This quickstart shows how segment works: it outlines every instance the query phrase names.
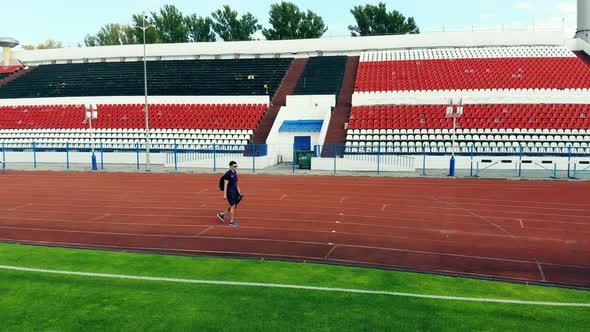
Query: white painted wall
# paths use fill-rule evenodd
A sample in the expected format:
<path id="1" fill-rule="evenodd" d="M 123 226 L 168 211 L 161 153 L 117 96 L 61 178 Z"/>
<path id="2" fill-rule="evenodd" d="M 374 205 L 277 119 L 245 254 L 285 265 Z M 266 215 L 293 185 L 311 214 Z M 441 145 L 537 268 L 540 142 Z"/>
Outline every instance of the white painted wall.
<path id="1" fill-rule="evenodd" d="M 394 91 L 372 92 L 354 93 L 352 99 L 352 106 L 369 105 L 388 105 L 392 104 L 403 105 L 415 105 L 448 104 L 448 99 L 452 98 L 456 100 L 463 98 L 463 104 L 539 104 L 543 103 L 552 104 L 590 104 L 590 89 L 567 89 L 563 90 L 553 89 L 527 89 L 523 90 L 505 89 L 490 89 L 486 90 L 450 90 L 428 91 Z"/>
<path id="2" fill-rule="evenodd" d="M 473 166 L 474 174 L 479 161 L 479 167 L 482 171 L 485 167 L 489 167 L 488 170 L 516 170 L 520 161 L 519 156 L 474 156 L 473 161 Z M 543 170 L 542 166 L 550 170 L 554 168 L 553 164 L 557 164 L 557 170 L 567 170 L 568 164 L 568 157 L 555 157 L 551 156 L 537 157 L 523 156 L 523 161 L 529 161 L 532 163 L 522 163 L 522 170 Z M 426 155 L 426 169 L 449 169 L 450 159 L 450 155 L 438 156 Z M 472 166 L 472 160 L 470 156 L 456 156 L 456 169 L 470 169 Z M 421 170 L 423 163 L 423 155 L 412 155 L 415 159 L 415 167 Z M 590 161 L 590 157 L 584 158 L 573 158 L 571 164 L 573 170 L 573 164 L 583 161 Z M 552 164 L 543 164 L 543 161 L 552 161 Z M 508 160 L 512 161 L 509 163 L 501 163 Z"/>
<path id="3" fill-rule="evenodd" d="M 267 139 L 269 147 L 269 154 L 274 160 L 278 158 L 284 162 L 289 162 L 293 161 L 293 145 L 295 136 L 311 136 L 311 147 L 323 144 L 327 131 L 331 117 L 331 108 L 335 106 L 336 102 L 335 95 L 308 95 L 304 96 L 287 96 L 286 106 L 282 107 L 279 112 Z M 322 120 L 324 121 L 320 132 L 303 133 L 301 132 L 279 132 L 280 127 L 285 120 Z"/>
<path id="4" fill-rule="evenodd" d="M 567 47 L 573 51 L 583 51 L 587 54 L 590 55 L 590 44 L 587 42 L 583 40 L 578 38 L 574 38 L 566 41 L 566 47 Z"/>
<path id="5" fill-rule="evenodd" d="M 102 96 L 100 97 L 71 97 L 49 98 L 32 98 L 10 99 L 0 99 L 0 106 L 38 105 L 64 105 L 109 104 L 144 104 L 145 101 L 144 96 Z M 148 102 L 151 104 L 265 104 L 269 105 L 269 96 L 148 96 Z"/>
<path id="6" fill-rule="evenodd" d="M 539 45 L 564 45 L 568 37 L 562 32 L 542 32 L 520 31 L 499 32 L 493 31 L 480 31 L 478 32 L 445 32 L 423 33 L 416 35 L 377 36 L 365 37 L 345 37 L 279 41 L 260 41 L 166 44 L 157 44 L 147 45 L 148 60 L 172 59 L 212 59 L 217 56 L 221 58 L 250 57 L 273 57 L 277 55 L 283 57 L 293 57 L 303 54 L 307 56 L 326 55 L 350 55 L 369 50 L 416 48 L 498 46 Z M 143 45 L 125 45 L 121 46 L 87 47 L 29 51 L 23 50 L 15 51 L 13 57 L 29 65 L 56 63 L 105 61 L 112 59 L 116 61 L 131 59 L 141 59 L 143 55 Z"/>
<path id="7" fill-rule="evenodd" d="M 413 156 L 404 158 L 409 159 L 407 164 L 393 164 L 381 163 L 377 164 L 376 160 L 360 160 L 341 158 L 322 158 L 318 157 L 312 158 L 311 169 L 314 170 L 320 170 L 333 171 L 335 167 L 337 171 L 362 171 L 377 172 L 377 170 L 385 172 L 415 172 L 415 157 Z"/>
<path id="8" fill-rule="evenodd" d="M 579 38 L 584 39 L 590 43 L 590 0 L 577 0 L 577 27 L 576 36 Z"/>
<path id="9" fill-rule="evenodd" d="M 218 170 L 222 170 L 228 167 L 229 162 L 233 160 L 237 162 L 241 169 L 250 171 L 254 165 L 256 170 L 260 170 L 276 164 L 276 159 L 270 156 L 250 157 L 223 156 L 218 158 L 187 162 L 179 162 L 178 167 L 185 168 L 189 167 L 213 169 L 215 165 Z M 476 156 L 472 159 L 468 156 L 456 156 L 456 169 L 468 170 L 472 167 L 475 175 L 478 161 L 481 174 L 496 170 L 517 170 L 520 160 L 519 156 Z M 337 171 L 359 171 L 376 172 L 378 168 L 374 155 L 373 158 L 358 159 L 352 158 L 312 158 L 312 170 L 322 170 L 333 171 L 335 166 Z M 575 157 L 570 161 L 565 157 L 530 157 L 524 156 L 522 160 L 532 162 L 522 164 L 522 170 L 546 171 L 550 174 L 555 164 L 558 171 L 568 170 L 568 161 L 571 172 L 576 164 L 578 169 L 585 169 L 590 161 L 590 156 L 584 157 Z M 423 155 L 404 155 L 401 163 L 387 162 L 383 158 L 379 165 L 379 170 L 385 172 L 412 172 L 422 169 L 423 161 Z M 122 164 L 135 165 L 137 156 L 134 152 L 122 153 L 104 153 L 104 164 Z M 425 169 L 445 170 L 449 168 L 450 155 L 438 156 L 426 155 Z M 66 164 L 66 152 L 43 152 L 37 154 L 37 163 L 55 163 Z M 14 163 L 26 163 L 33 164 L 33 152 L 15 152 L 5 151 L 7 164 Z M 91 158 L 91 152 L 71 152 L 69 156 L 70 164 L 87 164 L 90 168 Z M 150 162 L 154 165 L 163 165 L 174 169 L 174 163 L 166 163 L 166 153 L 150 153 Z M 140 154 L 140 166 L 145 165 L 145 154 L 142 150 Z M 100 153 L 96 153 L 98 165 L 100 169 L 101 157 Z M 544 165 L 543 161 L 551 161 L 552 163 Z M 501 163 L 509 159 L 511 163 Z M 269 146 L 270 151 L 274 146 Z"/>
<path id="10" fill-rule="evenodd" d="M 409 165 L 397 164 L 389 164 L 382 162 L 377 166 L 375 159 L 369 160 L 365 160 L 341 158 L 312 158 L 312 170 L 322 170 L 333 171 L 335 166 L 337 171 L 361 171 L 376 172 L 379 166 L 379 171 L 390 172 L 412 172 L 421 170 L 423 166 L 423 155 L 409 155 L 404 157 L 413 159 Z M 475 175 L 478 165 L 481 173 L 497 170 L 505 171 L 510 170 L 518 171 L 520 160 L 519 156 L 477 156 L 472 159 L 468 156 L 456 156 L 456 169 L 463 170 L 473 169 Z M 568 162 L 572 173 L 575 165 L 581 170 L 589 166 L 586 164 L 581 164 L 581 162 L 590 162 L 590 157 L 574 158 L 569 162 L 567 157 L 531 157 L 523 156 L 522 171 L 545 171 L 549 174 L 554 168 L 555 164 L 557 171 L 563 171 L 568 169 Z M 450 165 L 450 155 L 439 156 L 427 155 L 426 157 L 425 168 L 432 170 L 448 170 Z M 510 160 L 510 163 L 501 162 Z M 551 161 L 551 163 L 543 163 L 543 162 Z"/>
<path id="11" fill-rule="evenodd" d="M 239 157 L 233 156 L 221 156 L 217 158 L 178 163 L 178 167 L 202 168 L 219 169 L 217 170 L 229 169 L 229 161 L 237 161 L 240 170 L 245 170 L 252 171 L 252 169 L 259 170 L 275 165 L 274 161 L 268 156 L 251 157 L 243 156 Z M 166 163 L 164 166 L 174 168 L 174 163 Z"/>
<path id="12" fill-rule="evenodd" d="M 133 152 L 117 152 L 115 153 L 104 153 L 104 164 L 137 164 L 137 155 Z M 67 159 L 66 152 L 37 152 L 36 156 L 37 160 L 37 163 L 60 163 L 65 165 Z M 19 152 L 5 151 L 7 164 L 14 163 L 33 163 L 34 159 L 33 152 Z M 69 152 L 69 159 L 70 163 L 86 164 L 90 165 L 91 161 L 91 152 Z M 150 163 L 156 165 L 163 165 L 166 161 L 166 153 L 150 153 Z M 145 165 L 145 152 L 143 149 L 140 153 L 140 164 Z M 101 162 L 101 154 L 97 151 L 95 153 L 99 166 Z"/>

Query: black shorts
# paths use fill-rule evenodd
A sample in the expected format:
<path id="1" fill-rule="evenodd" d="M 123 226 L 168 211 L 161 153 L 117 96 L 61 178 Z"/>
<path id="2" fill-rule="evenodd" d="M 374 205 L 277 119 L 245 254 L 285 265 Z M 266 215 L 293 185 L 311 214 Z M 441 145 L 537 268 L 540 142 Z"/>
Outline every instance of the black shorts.
<path id="1" fill-rule="evenodd" d="M 232 206 L 237 206 L 241 200 L 242 196 L 238 193 L 236 192 L 228 192 L 227 195 L 227 199 L 231 207 Z"/>

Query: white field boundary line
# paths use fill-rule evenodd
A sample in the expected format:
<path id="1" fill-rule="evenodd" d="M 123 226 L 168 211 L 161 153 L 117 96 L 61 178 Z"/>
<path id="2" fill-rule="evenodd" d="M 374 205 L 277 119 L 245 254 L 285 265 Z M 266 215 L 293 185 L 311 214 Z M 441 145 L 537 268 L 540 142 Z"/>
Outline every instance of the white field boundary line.
<path id="1" fill-rule="evenodd" d="M 166 282 L 196 284 L 255 287 L 307 290 L 333 292 L 394 296 L 456 301 L 482 302 L 512 304 L 575 307 L 590 307 L 590 303 L 547 302 L 543 301 L 531 301 L 502 299 L 447 296 L 419 294 L 398 292 L 367 290 L 310 286 L 282 284 L 226 281 L 187 279 L 155 277 L 126 275 L 56 270 L 0 265 L 0 269 L 7 270 L 25 272 L 67 275 L 103 278 Z"/>

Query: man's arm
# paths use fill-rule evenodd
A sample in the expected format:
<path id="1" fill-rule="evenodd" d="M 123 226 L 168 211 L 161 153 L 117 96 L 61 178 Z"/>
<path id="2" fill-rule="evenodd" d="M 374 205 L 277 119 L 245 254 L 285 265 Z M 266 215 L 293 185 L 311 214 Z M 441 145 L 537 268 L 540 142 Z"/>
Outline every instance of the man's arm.
<path id="1" fill-rule="evenodd" d="M 242 195 L 241 192 L 239 185 L 237 185 L 238 194 L 241 195 Z"/>
<path id="2" fill-rule="evenodd" d="M 229 181 L 226 178 L 224 181 L 224 198 L 227 199 L 227 190 Z"/>

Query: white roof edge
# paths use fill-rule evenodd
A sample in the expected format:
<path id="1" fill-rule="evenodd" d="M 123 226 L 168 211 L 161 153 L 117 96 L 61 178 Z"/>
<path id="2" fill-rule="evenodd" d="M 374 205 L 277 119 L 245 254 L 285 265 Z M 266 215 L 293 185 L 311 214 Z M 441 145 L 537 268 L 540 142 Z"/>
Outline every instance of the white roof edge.
<path id="1" fill-rule="evenodd" d="M 161 44 L 147 45 L 147 55 L 151 58 L 158 57 L 175 58 L 224 56 L 231 57 L 238 55 L 246 56 L 250 55 L 273 56 L 278 54 L 284 57 L 294 57 L 303 55 L 312 56 L 319 53 L 334 54 L 357 54 L 362 51 L 388 49 L 433 48 L 444 47 L 526 46 L 545 45 L 555 45 L 564 46 L 569 38 L 562 32 L 543 32 L 521 31 L 498 32 L 494 31 L 475 32 L 437 32 L 408 35 L 358 37 L 344 37 L 298 40 L 274 41 L 219 42 L 207 43 Z M 120 46 L 86 47 L 43 50 L 17 50 L 13 52 L 13 57 L 25 63 L 38 63 L 56 61 L 74 61 L 106 59 L 139 58 L 143 57 L 143 45 L 124 45 Z"/>

